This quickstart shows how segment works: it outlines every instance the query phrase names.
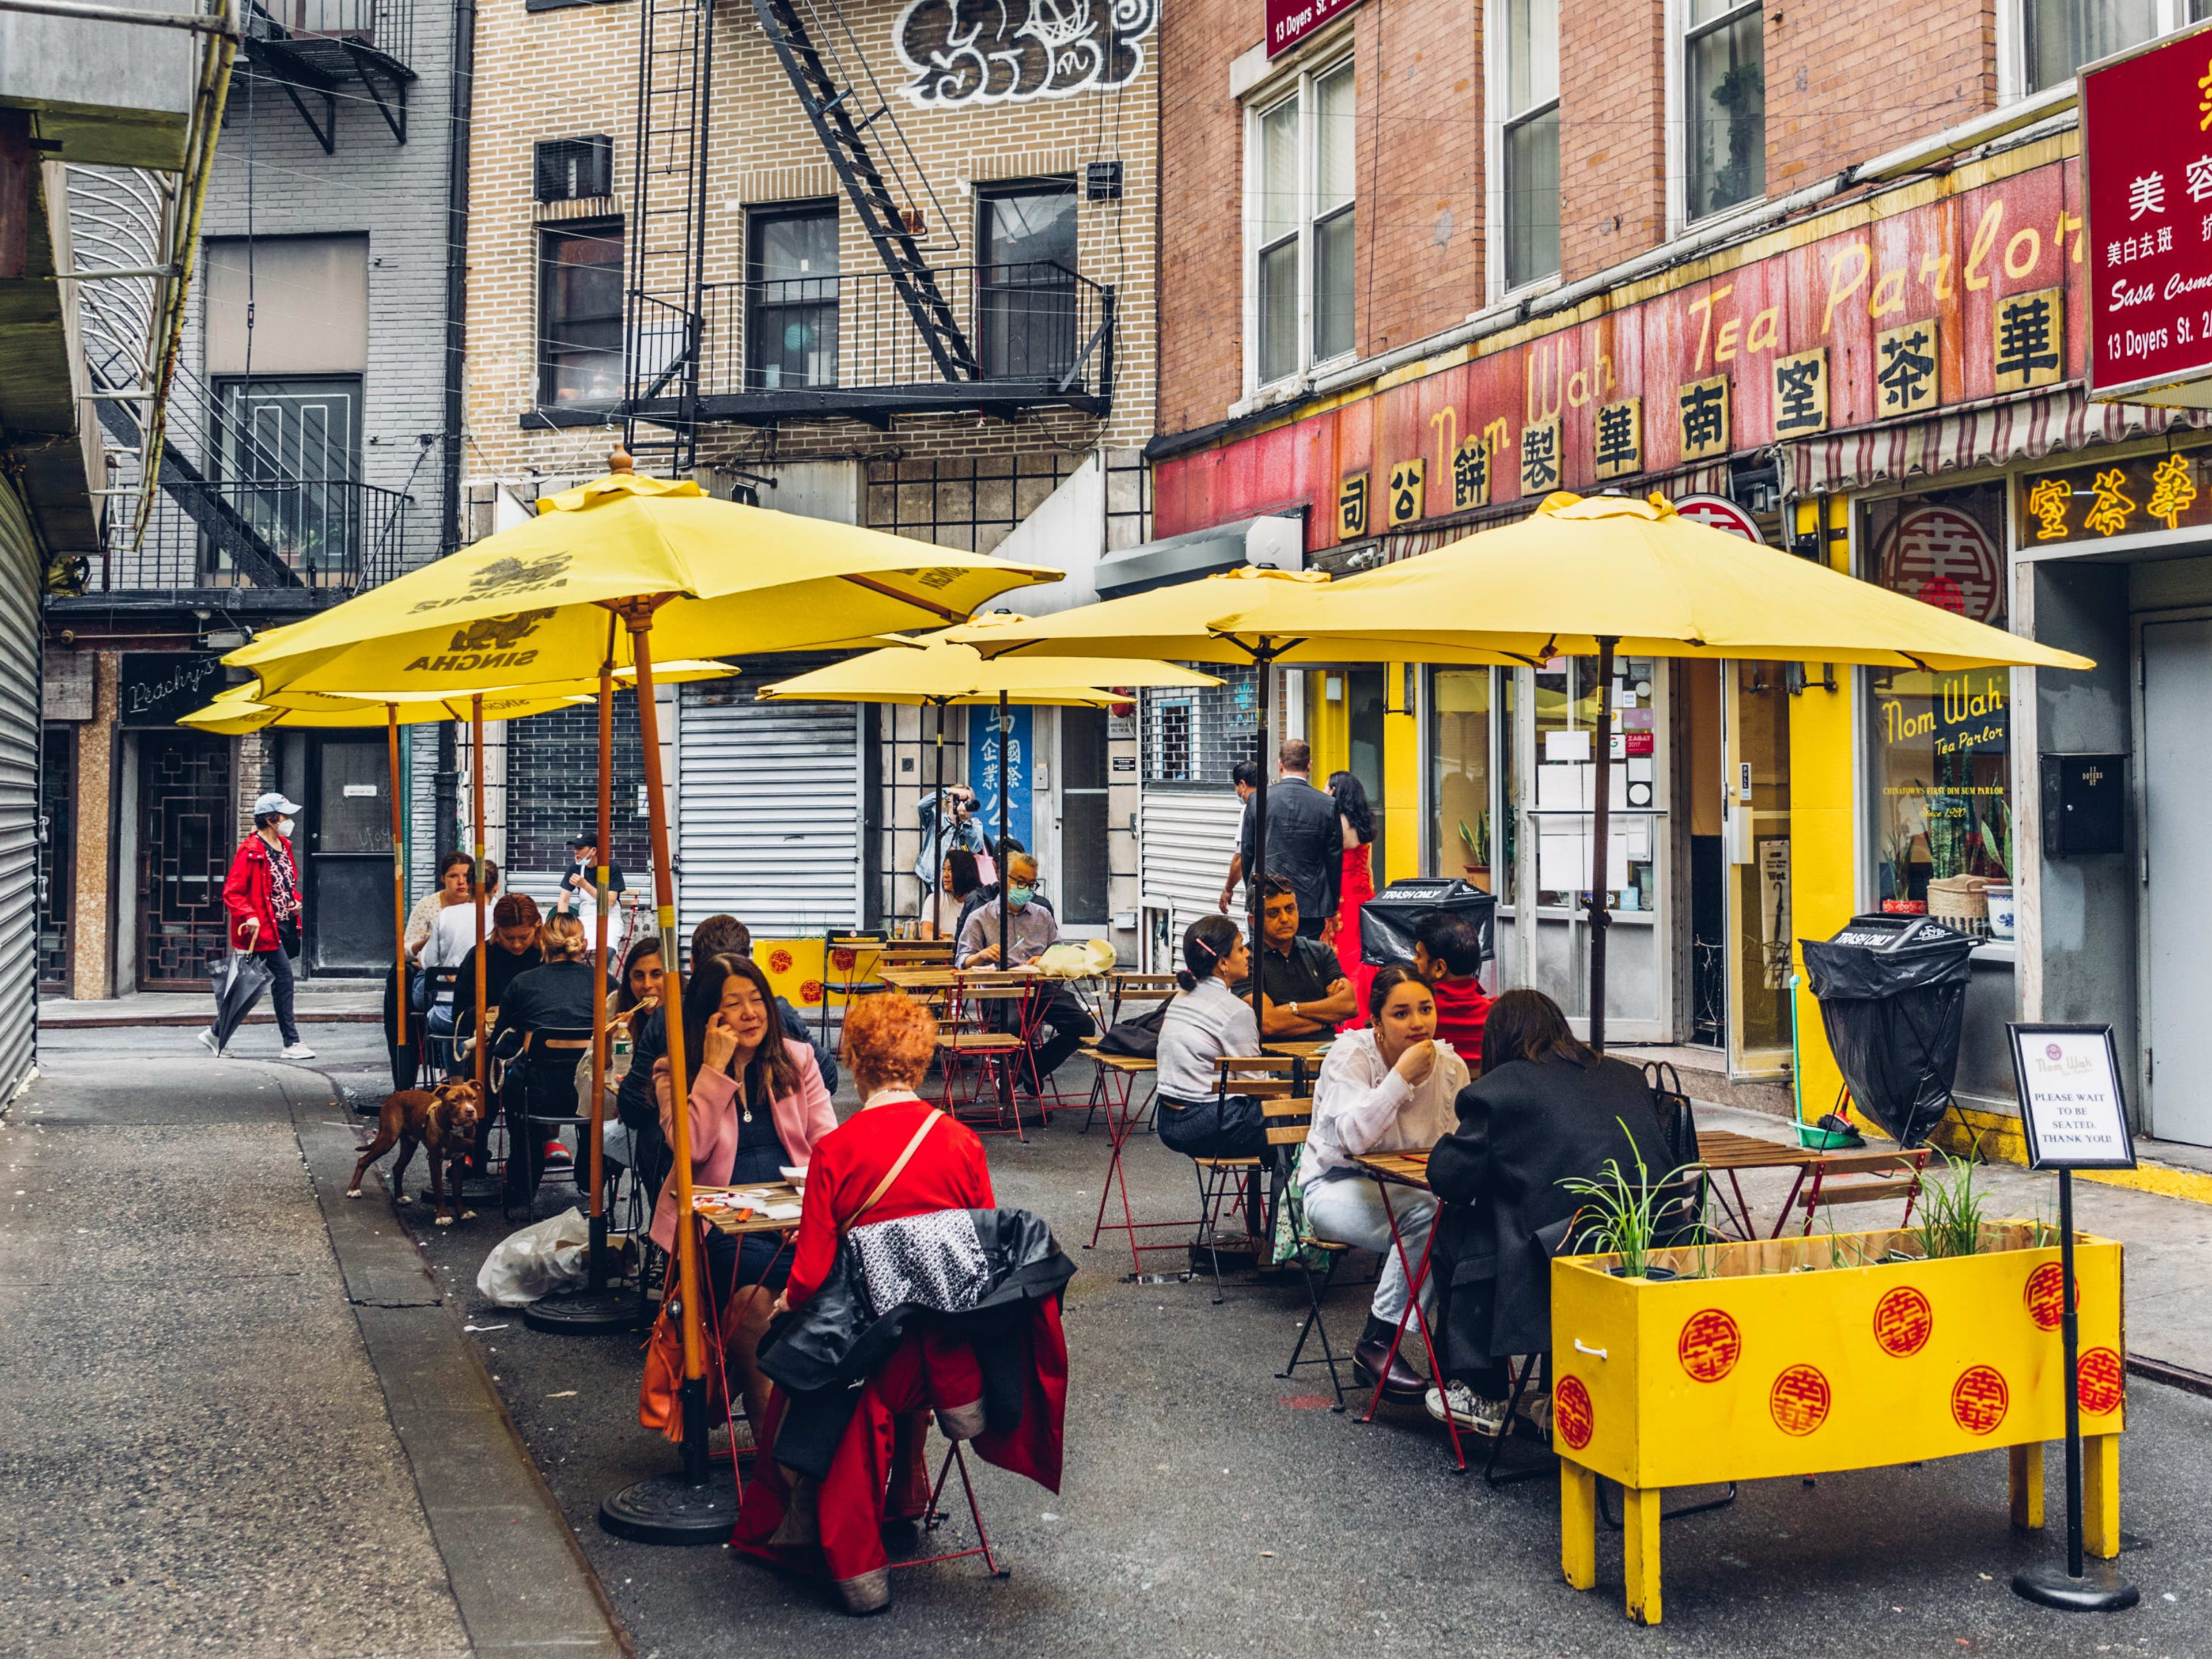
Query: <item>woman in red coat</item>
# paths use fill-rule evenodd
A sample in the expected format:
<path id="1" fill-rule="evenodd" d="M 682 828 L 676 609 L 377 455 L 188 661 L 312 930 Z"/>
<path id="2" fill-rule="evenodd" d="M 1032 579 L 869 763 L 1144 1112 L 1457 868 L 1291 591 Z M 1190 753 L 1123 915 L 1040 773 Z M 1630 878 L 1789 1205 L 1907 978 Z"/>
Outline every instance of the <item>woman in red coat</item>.
<path id="1" fill-rule="evenodd" d="M 270 971 L 271 999 L 283 1044 L 280 1057 L 288 1060 L 313 1060 L 315 1053 L 301 1040 L 295 1018 L 295 984 L 290 959 L 300 949 L 303 910 L 299 878 L 289 839 L 300 808 L 279 792 L 259 794 L 253 805 L 254 831 L 245 839 L 234 856 L 224 885 L 223 899 L 229 919 L 229 942 L 232 951 L 253 953 L 258 963 Z M 220 1054 L 222 1048 L 211 1025 L 199 1034 L 199 1042 L 211 1052 Z"/>
<path id="2" fill-rule="evenodd" d="M 740 1549 L 786 1568 L 823 1572 L 836 1583 L 850 1613 L 879 1613 L 890 1603 L 886 1542 L 908 1543 L 930 1498 L 925 1442 L 933 1407 L 944 1416 L 974 1407 L 982 1394 L 981 1364 L 971 1344 L 944 1330 L 910 1330 L 858 1389 L 858 1401 L 824 1475 L 817 1481 L 762 1456 L 746 1491 L 732 1542 Z M 805 1308 L 835 1268 L 844 1233 L 856 1223 L 878 1224 L 944 1210 L 993 1210 L 997 1206 L 981 1143 L 974 1133 L 923 1101 L 916 1092 L 935 1052 L 937 1024 L 925 1006 L 901 993 L 861 999 L 845 1017 L 845 1044 L 863 1104 L 858 1113 L 813 1146 L 792 1269 L 776 1312 Z M 1057 1486 L 1059 1426 L 1064 1406 L 1065 1351 L 1055 1300 L 1037 1304 L 1044 1327 L 1036 1362 L 1046 1391 L 1017 1436 L 977 1438 L 979 1455 Z M 761 1443 L 773 1450 L 793 1397 L 779 1385 L 772 1398 Z"/>
<path id="3" fill-rule="evenodd" d="M 1360 911 L 1365 902 L 1376 895 L 1371 854 L 1376 830 L 1373 811 L 1359 779 L 1349 771 L 1339 771 L 1328 779 L 1328 791 L 1337 805 L 1341 848 L 1341 864 L 1332 941 L 1346 977 L 1352 981 L 1356 994 L 1355 1013 L 1341 1028 L 1348 1031 L 1365 1025 L 1369 988 L 1376 969 L 1362 960 Z"/>

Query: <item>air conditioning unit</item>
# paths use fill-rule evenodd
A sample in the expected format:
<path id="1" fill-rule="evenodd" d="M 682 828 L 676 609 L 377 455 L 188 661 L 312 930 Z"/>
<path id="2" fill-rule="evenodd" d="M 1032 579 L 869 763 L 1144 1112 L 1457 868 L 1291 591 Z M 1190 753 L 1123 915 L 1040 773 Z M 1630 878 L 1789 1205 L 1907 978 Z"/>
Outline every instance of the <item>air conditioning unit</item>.
<path id="1" fill-rule="evenodd" d="M 538 142 L 534 148 L 534 198 L 539 204 L 607 197 L 613 192 L 613 144 L 611 136 L 599 134 Z"/>

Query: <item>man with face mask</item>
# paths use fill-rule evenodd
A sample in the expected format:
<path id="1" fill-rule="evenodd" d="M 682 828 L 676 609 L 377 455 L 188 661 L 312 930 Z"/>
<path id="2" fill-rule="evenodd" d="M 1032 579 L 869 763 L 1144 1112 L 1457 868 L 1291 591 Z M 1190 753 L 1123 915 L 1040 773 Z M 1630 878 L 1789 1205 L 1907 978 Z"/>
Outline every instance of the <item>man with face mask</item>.
<path id="1" fill-rule="evenodd" d="M 1036 858 L 1024 852 L 1008 856 L 1004 899 L 994 897 L 975 910 L 961 928 L 956 949 L 956 967 L 985 969 L 1000 966 L 1001 918 L 1003 915 L 1006 966 L 1018 967 L 1036 958 L 1058 939 L 1055 917 L 1035 896 L 1037 871 Z M 1036 1044 L 1027 1063 L 1018 1069 L 1018 1086 L 1025 1093 L 1034 1093 L 1078 1048 L 1081 1040 L 1095 1033 L 1096 1024 L 1067 984 L 1055 982 L 1043 994 L 1043 1003 L 1035 1015 L 1035 1026 L 1051 1028 L 1052 1035 Z M 991 1010 L 1014 1011 L 1018 1004 L 994 1001 L 985 1006 Z"/>
<path id="2" fill-rule="evenodd" d="M 301 1042 L 295 1018 L 295 982 L 290 959 L 300 951 L 303 912 L 299 878 L 289 838 L 300 808 L 279 791 L 259 794 L 253 804 L 253 832 L 245 838 L 234 858 L 223 889 L 223 900 L 229 919 L 229 945 L 234 951 L 251 951 L 270 975 L 270 996 L 283 1044 L 280 1057 L 300 1062 L 315 1058 L 314 1052 Z M 199 1042 L 211 1052 L 222 1052 L 211 1026 L 199 1033 Z"/>

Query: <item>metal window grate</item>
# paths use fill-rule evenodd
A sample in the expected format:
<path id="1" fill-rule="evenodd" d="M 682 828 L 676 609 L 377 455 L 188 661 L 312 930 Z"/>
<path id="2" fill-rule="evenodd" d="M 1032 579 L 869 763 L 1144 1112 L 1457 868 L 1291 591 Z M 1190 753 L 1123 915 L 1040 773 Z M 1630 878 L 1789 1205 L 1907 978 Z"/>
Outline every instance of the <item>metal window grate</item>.
<path id="1" fill-rule="evenodd" d="M 1193 704 L 1188 702 L 1163 702 L 1155 706 L 1152 766 L 1146 771 L 1150 781 L 1186 781 L 1193 780 Z"/>
<path id="2" fill-rule="evenodd" d="M 611 137 L 602 133 L 575 137 L 541 141 L 534 145 L 534 199 L 541 204 L 605 197 L 612 194 L 613 154 Z"/>

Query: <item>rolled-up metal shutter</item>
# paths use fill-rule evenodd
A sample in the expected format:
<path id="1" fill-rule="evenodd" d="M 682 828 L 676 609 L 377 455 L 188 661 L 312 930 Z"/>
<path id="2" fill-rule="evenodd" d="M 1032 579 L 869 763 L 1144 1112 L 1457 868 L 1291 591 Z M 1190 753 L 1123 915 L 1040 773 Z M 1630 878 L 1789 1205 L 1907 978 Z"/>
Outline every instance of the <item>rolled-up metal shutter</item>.
<path id="1" fill-rule="evenodd" d="M 1243 806 L 1232 789 L 1169 789 L 1148 785 L 1140 797 L 1139 891 L 1143 908 L 1168 912 L 1168 938 L 1178 941 L 1184 928 L 1201 915 L 1218 912 L 1220 891 L 1231 858 L 1237 854 Z"/>
<path id="2" fill-rule="evenodd" d="M 41 674 L 40 611 L 42 571 L 20 501 L 0 483 L 0 1102 L 10 1097 L 30 1073 L 35 1062 L 37 888 Z"/>
<path id="3" fill-rule="evenodd" d="M 853 927 L 860 924 L 862 769 L 861 711 L 850 705 L 754 702 L 750 680 L 684 685 L 678 739 L 676 856 L 679 875 L 679 927 L 686 939 L 700 920 L 719 912 L 736 915 L 760 939 L 819 937 L 828 927 Z"/>

